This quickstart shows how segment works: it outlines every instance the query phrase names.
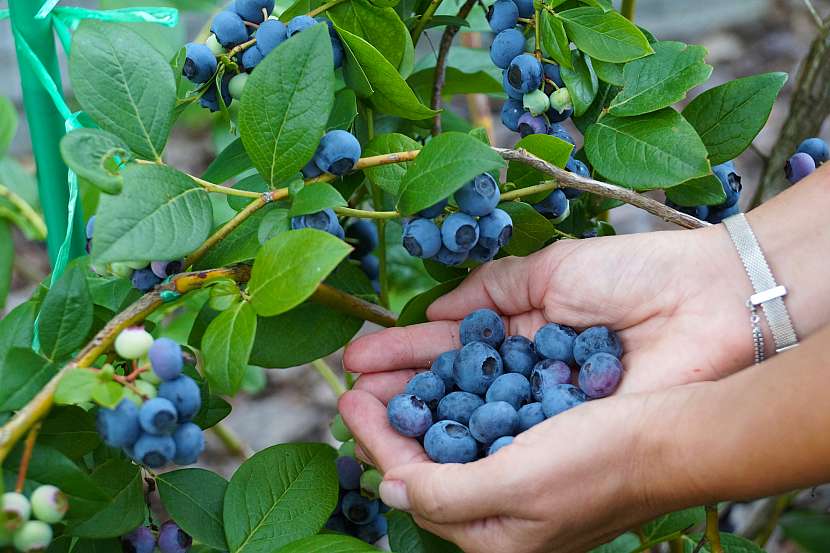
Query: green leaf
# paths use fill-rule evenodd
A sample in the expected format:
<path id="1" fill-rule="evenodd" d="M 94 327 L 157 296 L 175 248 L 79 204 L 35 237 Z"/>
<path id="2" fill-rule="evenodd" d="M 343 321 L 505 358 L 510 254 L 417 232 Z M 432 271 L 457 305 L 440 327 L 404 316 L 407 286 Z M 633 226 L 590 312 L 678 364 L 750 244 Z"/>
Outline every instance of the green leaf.
<path id="1" fill-rule="evenodd" d="M 264 390 L 267 384 L 267 377 L 263 368 L 258 366 L 248 365 L 245 370 L 241 386 L 241 390 L 248 394 L 254 395 L 258 394 Z"/>
<path id="2" fill-rule="evenodd" d="M 314 535 L 323 525 L 336 505 L 338 494 L 338 480 L 334 462 L 336 454 L 333 448 L 322 444 L 286 444 L 273 446 L 258 452 L 239 467 L 231 479 L 225 495 L 223 514 L 227 543 L 231 553 L 269 553 L 298 539 Z"/>
<path id="3" fill-rule="evenodd" d="M 619 63 L 610 63 L 595 59 L 592 59 L 592 66 L 599 80 L 616 86 L 622 86 L 624 81 L 624 70 L 625 64 Z"/>
<path id="4" fill-rule="evenodd" d="M 722 548 L 725 553 L 766 553 L 763 549 L 748 539 L 731 534 L 721 532 L 720 535 Z M 685 553 L 692 553 L 696 551 L 699 553 L 712 553 L 712 548 L 709 542 L 704 543 L 703 547 L 698 550 L 697 545 L 702 537 L 698 534 L 693 535 L 685 535 L 682 537 Z"/>
<path id="5" fill-rule="evenodd" d="M 345 63 L 346 71 L 357 62 L 361 70 L 372 90 L 371 101 L 378 110 L 407 119 L 419 120 L 434 116 L 437 112 L 423 105 L 400 75 L 395 67 L 387 61 L 382 54 L 364 39 L 336 26 L 337 31 L 343 42 L 349 49 L 353 57 L 347 56 Z"/>
<path id="6" fill-rule="evenodd" d="M 287 209 L 281 209 L 277 208 L 267 212 L 260 222 L 257 232 L 258 243 L 263 244 L 276 235 L 290 230 L 290 219 Z"/>
<path id="7" fill-rule="evenodd" d="M 225 266 L 252 259 L 256 256 L 261 244 L 258 238 L 258 231 L 261 223 L 273 209 L 269 208 L 261 208 L 246 219 L 224 239 L 209 250 L 206 255 L 195 264 L 194 269 L 205 269 Z"/>
<path id="8" fill-rule="evenodd" d="M 123 182 L 118 165 L 127 161 L 130 155 L 128 145 L 116 135 L 100 129 L 92 129 L 80 128 L 65 135 L 60 142 L 60 147 L 62 156 L 67 165 L 81 177 L 86 179 L 102 191 L 109 194 L 116 194 L 121 191 Z"/>
<path id="9" fill-rule="evenodd" d="M 0 311 L 5 306 L 9 291 L 10 292 L 13 273 L 14 259 L 14 244 L 13 237 L 9 223 L 0 218 Z"/>
<path id="10" fill-rule="evenodd" d="M 254 173 L 238 180 L 233 186 L 234 189 L 263 193 L 268 191 L 272 188 L 262 177 L 259 173 Z M 254 199 L 246 197 L 226 195 L 227 204 L 234 210 L 238 212 L 242 210 L 250 204 Z M 296 174 L 301 176 L 301 172 Z"/>
<path id="11" fill-rule="evenodd" d="M 591 105 L 595 98 L 598 91 L 598 81 L 591 65 L 591 59 L 578 51 L 578 50 L 571 51 L 573 70 L 566 67 L 561 67 L 561 76 L 570 94 L 573 106 L 575 116 L 579 116 L 585 113 Z"/>
<path id="12" fill-rule="evenodd" d="M 38 436 L 38 443 L 56 449 L 72 459 L 79 459 L 96 448 L 102 443 L 96 427 L 96 421 L 93 414 L 79 407 L 71 406 L 53 408 L 48 417 L 44 421 Z"/>
<path id="13" fill-rule="evenodd" d="M 363 69 L 355 53 L 348 43 L 341 41 L 344 48 L 343 78 L 347 87 L 355 92 L 356 96 L 363 99 L 368 99 L 374 94 L 374 90 L 365 71 Z"/>
<path id="14" fill-rule="evenodd" d="M 127 26 L 102 23 L 98 21 L 85 21 L 73 32 L 70 60 L 70 73 L 75 95 L 82 108 L 105 130 L 120 136 L 138 156 L 149 160 L 160 159 L 169 134 L 176 99 L 175 80 L 172 70 L 166 59 L 147 41 Z"/>
<path id="15" fill-rule="evenodd" d="M 0 412 L 4 412 L 19 409 L 28 403 L 52 377 L 57 371 L 57 366 L 33 351 L 28 346 L 20 348 L 11 348 L 5 356 L 0 374 Z"/>
<path id="16" fill-rule="evenodd" d="M 117 537 L 127 533 L 139 526 L 144 520 L 145 507 L 142 478 L 139 467 L 126 460 L 112 459 L 100 465 L 88 477 L 105 492 L 105 500 L 77 500 L 71 503 L 72 506 L 67 516 L 68 532 L 75 536 L 93 538 Z M 62 483 L 56 483 L 62 487 Z"/>
<path id="17" fill-rule="evenodd" d="M 405 216 L 430 206 L 452 194 L 477 175 L 502 168 L 505 164 L 502 157 L 485 144 L 466 134 L 447 131 L 429 141 L 417 157 L 410 163 L 401 186 L 402 191 L 397 207 Z"/>
<path id="18" fill-rule="evenodd" d="M 670 187 L 693 178 L 704 176 L 710 172 L 706 149 L 693 127 L 679 114 L 671 108 L 665 109 L 645 115 L 621 118 L 613 116 L 606 116 L 588 128 L 585 137 L 585 151 L 594 169 L 615 183 L 637 190 L 645 190 Z"/>
<path id="19" fill-rule="evenodd" d="M 336 189 L 332 185 L 323 182 L 306 186 L 299 191 L 294 198 L 288 214 L 291 217 L 313 213 L 320 211 L 327 208 L 340 207 L 344 207 L 348 205 L 346 201 Z"/>
<path id="20" fill-rule="evenodd" d="M 544 247 L 546 243 L 554 234 L 554 227 L 552 223 L 538 212 L 530 205 L 524 202 L 505 202 L 498 206 L 510 215 L 513 222 L 513 233 L 509 242 L 503 249 L 511 255 L 520 256 L 526 256 Z"/>
<path id="21" fill-rule="evenodd" d="M 666 189 L 666 195 L 667 199 L 678 205 L 685 206 L 712 205 L 718 205 L 726 201 L 726 196 L 721 183 L 719 179 L 712 174 L 686 181 L 676 186 Z"/>
<path id="22" fill-rule="evenodd" d="M 780 526 L 785 537 L 794 542 L 806 553 L 823 553 L 830 542 L 830 516 L 826 513 L 820 513 L 801 511 L 793 511 L 784 514 L 780 520 Z"/>
<path id="23" fill-rule="evenodd" d="M 572 68 L 570 44 L 563 22 L 553 14 L 547 10 L 542 10 L 540 20 L 540 48 L 546 57 L 551 58 L 563 67 Z"/>
<path id="24" fill-rule="evenodd" d="M 14 348 L 27 348 L 31 346 L 35 317 L 40 305 L 34 300 L 30 300 L 16 307 L 0 320 L 0 380 L 4 371 L 4 364 L 2 363 L 7 353 Z"/>
<path id="25" fill-rule="evenodd" d="M 51 484 L 59 486 L 65 493 L 71 496 L 70 504 L 73 509 L 75 500 L 100 501 L 107 497 L 103 483 L 97 481 L 77 464 L 63 453 L 52 447 L 40 444 L 35 444 L 29 463 L 27 475 L 28 480 L 44 484 Z M 19 471 L 24 448 L 22 441 L 14 449 L 4 464 L 4 469 L 15 473 Z"/>
<path id="26" fill-rule="evenodd" d="M 239 122 L 242 141 L 254 165 L 266 181 L 274 185 L 288 178 L 301 169 L 314 153 L 325 130 L 334 97 L 334 83 L 331 44 L 326 25 L 321 23 L 293 36 L 265 58 L 252 73 L 247 83 L 242 97 Z"/>
<path id="27" fill-rule="evenodd" d="M 563 168 L 569 159 L 573 148 L 571 144 L 552 136 L 540 134 L 533 134 L 521 139 L 515 146 L 516 149 L 522 149 L 558 167 Z M 535 185 L 552 177 L 540 172 L 526 164 L 515 161 L 511 161 L 508 166 L 507 181 L 513 183 L 517 189 Z M 540 193 L 524 200 L 530 202 L 541 201 L 548 193 Z"/>
<path id="28" fill-rule="evenodd" d="M 629 553 L 637 549 L 640 545 L 640 541 L 637 536 L 631 533 L 627 533 L 621 535 L 614 540 L 598 547 L 590 551 L 590 553 Z"/>
<path id="29" fill-rule="evenodd" d="M 440 283 L 432 288 L 414 296 L 404 305 L 397 320 L 397 326 L 409 326 L 415 324 L 427 322 L 426 311 L 431 304 L 436 300 L 456 288 L 463 281 L 463 277 Z"/>
<path id="30" fill-rule="evenodd" d="M 109 382 L 98 382 L 92 389 L 91 399 L 96 403 L 106 408 L 115 408 L 125 396 L 127 391 L 124 386 L 116 382 L 111 381 Z"/>
<path id="31" fill-rule="evenodd" d="M 313 536 L 296 541 L 274 552 L 275 553 L 377 553 L 378 549 L 356 538 L 341 535 L 329 534 Z"/>
<path id="32" fill-rule="evenodd" d="M 653 52 L 646 37 L 636 26 L 616 11 L 606 11 L 593 7 L 580 7 L 563 11 L 557 14 L 563 21 L 569 37 L 579 49 L 593 58 L 614 63 L 622 63 L 643 57 Z"/>
<path id="33" fill-rule="evenodd" d="M 463 553 L 457 546 L 436 536 L 417 526 L 409 514 L 401 511 L 391 511 L 385 515 L 388 521 L 388 532 L 390 547 L 396 553 Z"/>
<path id="34" fill-rule="evenodd" d="M 243 301 L 225 311 L 210 323 L 202 339 L 202 349 L 205 360 L 205 373 L 212 390 L 219 394 L 232 395 L 238 391 L 247 365 L 256 332 L 257 320 L 256 314 L 249 303 Z"/>
<path id="35" fill-rule="evenodd" d="M 399 195 L 401 184 L 407 171 L 408 163 L 403 161 L 398 163 L 383 165 L 364 169 L 364 173 L 370 182 L 395 197 Z M 364 156 L 374 156 L 403 151 L 417 150 L 421 148 L 421 144 L 407 136 L 396 133 L 387 133 L 375 136 L 364 149 Z"/>
<path id="36" fill-rule="evenodd" d="M 44 355 L 53 360 L 61 360 L 68 356 L 83 343 L 92 326 L 93 318 L 93 305 L 83 269 L 77 264 L 72 264 L 49 291 L 45 299 L 41 310 L 38 324 L 41 347 Z"/>
<path id="37" fill-rule="evenodd" d="M 271 239 L 263 246 L 255 259 L 248 288 L 252 304 L 257 313 L 262 316 L 272 316 L 281 314 L 300 304 L 313 294 L 319 284 L 349 253 L 352 249 L 348 244 L 327 233 L 312 229 L 303 229 L 282 233 Z"/>
<path id="38" fill-rule="evenodd" d="M 205 386 L 205 390 L 202 394 L 202 405 L 198 414 L 193 418 L 193 422 L 204 430 L 213 427 L 230 414 L 231 410 L 231 405 L 218 395 L 208 393 Z"/>
<path id="39" fill-rule="evenodd" d="M 708 90 L 698 96 L 683 109 L 683 115 L 696 130 L 708 150 L 711 163 L 716 165 L 735 158 L 749 147 L 755 137 L 765 125 L 777 96 L 787 79 L 787 73 L 767 73 L 734 80 Z"/>
<path id="40" fill-rule="evenodd" d="M 113 276 L 97 275 L 90 270 L 86 277 L 92 300 L 95 305 L 103 307 L 113 312 L 119 312 L 142 294 L 139 291 L 133 288 L 130 280 Z"/>
<path id="41" fill-rule="evenodd" d="M 184 174 L 166 166 L 158 165 L 137 165 L 131 164 L 122 173 L 124 180 L 124 190 L 117 196 L 102 195 L 96 224 L 92 255 L 96 263 L 106 263 L 118 261 L 145 261 L 179 259 L 192 252 L 206 240 L 211 230 L 212 210 L 208 194 Z"/>
<path id="42" fill-rule="evenodd" d="M 156 480 L 160 497 L 166 510 L 179 526 L 196 540 L 221 550 L 227 550 L 222 519 L 223 502 L 228 483 L 220 476 L 208 470 L 197 468 L 188 468 L 160 474 Z"/>
<path id="43" fill-rule="evenodd" d="M 365 0 L 350 0 L 327 10 L 326 14 L 337 27 L 363 39 L 370 44 L 396 69 L 400 68 L 409 38 L 408 30 L 394 9 L 389 7 L 381 8 L 373 5 Z"/>
<path id="44" fill-rule="evenodd" d="M 0 157 L 4 156 L 8 149 L 16 133 L 18 124 L 18 118 L 16 109 L 13 103 L 7 97 L 0 97 Z"/>
<path id="45" fill-rule="evenodd" d="M 334 102 L 326 127 L 326 131 L 337 129 L 348 130 L 351 126 L 358 113 L 357 108 L 356 96 L 353 90 L 345 88 L 335 94 Z"/>
<path id="46" fill-rule="evenodd" d="M 588 127 L 597 121 L 600 116 L 605 116 L 604 109 L 608 106 L 615 95 L 619 92 L 619 88 L 600 81 L 597 94 L 589 109 L 581 116 L 571 118 L 577 129 L 584 134 Z"/>
<path id="47" fill-rule="evenodd" d="M 644 114 L 667 107 L 685 98 L 688 90 L 706 81 L 712 73 L 712 67 L 704 62 L 707 51 L 703 46 L 690 46 L 681 42 L 663 41 L 654 44 L 655 54 L 626 64 L 623 71 L 624 79 L 623 88 L 610 104 L 609 113 L 616 116 L 627 116 Z"/>
<path id="48" fill-rule="evenodd" d="M 225 147 L 207 168 L 202 176 L 203 179 L 213 183 L 220 184 L 228 180 L 253 167 L 253 163 L 245 150 L 243 143 L 241 138 L 237 138 Z"/>
<path id="49" fill-rule="evenodd" d="M 643 531 L 646 541 L 651 542 L 667 538 L 676 532 L 690 528 L 705 521 L 705 510 L 701 507 L 696 507 L 683 510 L 661 516 L 645 525 L 644 524 Z"/>

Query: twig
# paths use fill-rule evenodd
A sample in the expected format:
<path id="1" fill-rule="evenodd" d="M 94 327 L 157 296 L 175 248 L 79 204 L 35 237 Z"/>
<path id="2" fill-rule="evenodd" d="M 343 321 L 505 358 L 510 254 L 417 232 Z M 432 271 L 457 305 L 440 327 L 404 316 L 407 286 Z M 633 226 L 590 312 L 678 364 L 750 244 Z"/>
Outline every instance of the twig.
<path id="1" fill-rule="evenodd" d="M 621 14 L 628 19 L 633 22 L 635 18 L 636 10 L 636 0 L 623 0 L 621 8 Z"/>
<path id="2" fill-rule="evenodd" d="M 313 302 L 330 307 L 336 310 L 385 327 L 394 327 L 397 323 L 397 318 L 395 314 L 381 306 L 372 303 L 325 284 L 321 284 L 310 298 Z"/>
<path id="3" fill-rule="evenodd" d="M 630 553 L 641 553 L 649 550 L 663 542 L 674 540 L 681 538 L 686 530 L 680 530 L 666 536 L 662 536 L 655 540 L 647 541 L 640 527 L 636 532 L 642 544 Z"/>
<path id="4" fill-rule="evenodd" d="M 324 359 L 319 359 L 312 361 L 312 365 L 327 383 L 336 397 L 339 397 L 346 392 L 346 388 L 328 364 Z"/>
<path id="5" fill-rule="evenodd" d="M 684 553 L 685 548 L 684 543 L 681 536 L 676 538 L 669 541 L 670 553 Z"/>
<path id="6" fill-rule="evenodd" d="M 692 553 L 698 553 L 702 550 L 703 546 L 707 543 L 707 539 L 706 535 L 703 535 L 698 542 L 695 547 Z"/>
<path id="7" fill-rule="evenodd" d="M 228 452 L 244 461 L 251 456 L 253 452 L 248 444 L 247 444 L 226 425 L 221 422 L 219 422 L 210 429 L 222 443 Z"/>
<path id="8" fill-rule="evenodd" d="M 25 200 L 5 186 L 0 183 L 0 197 L 6 198 L 13 206 L 17 208 L 21 216 L 31 224 L 37 232 L 36 238 L 41 240 L 45 239 L 47 233 L 47 229 L 43 220 Z"/>
<path id="9" fill-rule="evenodd" d="M 347 207 L 336 207 L 332 209 L 339 215 L 351 217 L 371 219 L 392 219 L 400 217 L 400 213 L 397 211 L 373 211 L 349 208 Z"/>
<path id="10" fill-rule="evenodd" d="M 16 493 L 22 493 L 24 486 L 29 465 L 38 434 L 41 427 L 41 423 L 36 423 L 31 429 L 28 434 L 24 445 L 24 449 L 18 471 L 18 476 L 15 489 Z"/>
<path id="11" fill-rule="evenodd" d="M 443 0 L 431 0 L 430 4 L 419 19 L 412 32 L 412 43 L 416 46 L 421 35 L 437 10 Z"/>
<path id="12" fill-rule="evenodd" d="M 251 191 L 234 189 L 234 188 L 216 184 L 187 173 L 184 174 L 208 191 L 233 196 L 255 198 L 259 197 L 262 193 Z M 144 165 L 164 165 L 158 162 L 139 159 L 136 159 L 136 163 Z"/>
<path id="13" fill-rule="evenodd" d="M 477 93 L 465 95 L 471 120 L 475 126 L 484 128 L 487 134 L 489 143 L 494 145 L 495 139 L 493 120 L 491 113 L 489 97 L 485 94 Z M 482 43 L 481 34 L 477 32 L 468 32 L 461 35 L 462 45 L 473 48 L 482 48 Z"/>
<path id="14" fill-rule="evenodd" d="M 420 150 L 412 150 L 408 151 L 398 152 L 360 158 L 351 171 L 359 171 L 368 168 L 384 165 L 412 161 L 420 152 Z M 330 182 L 336 179 L 336 176 L 329 174 L 324 174 L 317 177 L 307 179 L 303 182 L 308 185 L 320 182 Z"/>
<path id="15" fill-rule="evenodd" d="M 769 156 L 763 153 L 754 142 L 750 144 L 750 149 L 761 161 L 765 166 L 769 161 Z"/>
<path id="16" fill-rule="evenodd" d="M 789 505 L 795 494 L 783 494 L 774 499 L 774 507 L 765 522 L 755 541 L 761 548 L 764 548 L 772 535 L 776 527 L 781 516 Z"/>
<path id="17" fill-rule="evenodd" d="M 706 526 L 705 535 L 707 540 L 711 545 L 711 553 L 724 553 L 721 543 L 719 528 L 719 517 L 717 503 L 705 506 L 706 518 Z"/>
<path id="18" fill-rule="evenodd" d="M 803 0 L 806 7 L 818 28 L 820 29 L 824 24 L 822 19 L 817 12 L 811 0 Z"/>
<path id="19" fill-rule="evenodd" d="M 314 17 L 336 6 L 345 1 L 346 0 L 330 0 L 329 2 L 325 3 L 317 8 L 310 11 L 306 14 L 310 17 Z"/>

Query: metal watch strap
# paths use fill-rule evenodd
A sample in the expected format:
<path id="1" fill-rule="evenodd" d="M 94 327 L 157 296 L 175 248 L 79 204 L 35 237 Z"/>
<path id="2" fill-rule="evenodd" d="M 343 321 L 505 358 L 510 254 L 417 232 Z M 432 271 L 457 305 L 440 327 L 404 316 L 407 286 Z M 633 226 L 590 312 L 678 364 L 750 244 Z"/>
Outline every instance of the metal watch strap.
<path id="1" fill-rule="evenodd" d="M 734 244 L 748 275 L 755 293 L 747 300 L 747 305 L 750 310 L 756 354 L 756 363 L 763 361 L 765 357 L 763 333 L 758 323 L 757 306 L 761 305 L 775 345 L 776 353 L 798 346 L 798 339 L 783 298 L 788 293 L 785 287 L 777 284 L 755 235 L 743 213 L 739 213 L 724 220 L 723 222 Z"/>

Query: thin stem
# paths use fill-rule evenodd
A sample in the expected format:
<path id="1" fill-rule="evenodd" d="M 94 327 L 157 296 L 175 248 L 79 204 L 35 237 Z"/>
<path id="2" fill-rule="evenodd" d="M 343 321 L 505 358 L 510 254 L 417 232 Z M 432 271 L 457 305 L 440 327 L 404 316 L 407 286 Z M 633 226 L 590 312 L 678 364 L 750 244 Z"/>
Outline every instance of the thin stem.
<path id="1" fill-rule="evenodd" d="M 335 396 L 339 398 L 339 397 L 346 392 L 346 388 L 328 364 L 324 359 L 319 359 L 312 361 L 312 365 L 322 377 L 331 389 Z"/>
<path id="2" fill-rule="evenodd" d="M 32 208 L 29 204 L 18 195 L 5 186 L 0 183 L 0 197 L 4 197 L 14 206 L 19 210 L 21 216 L 28 221 L 37 232 L 37 239 L 42 240 L 46 238 L 47 230 L 46 226 L 43 220 Z"/>
<path id="3" fill-rule="evenodd" d="M 536 24 L 534 27 L 534 44 L 535 54 L 538 59 L 542 57 L 541 50 L 541 30 L 540 25 Z M 534 21 L 540 21 L 540 9 L 536 8 L 534 11 Z"/>
<path id="4" fill-rule="evenodd" d="M 359 159 L 353 168 L 352 172 L 383 165 L 412 161 L 420 152 L 420 150 L 412 150 L 408 151 L 398 152 L 365 157 Z M 336 176 L 327 173 L 316 177 L 307 179 L 303 182 L 307 185 L 322 182 L 330 182 L 336 179 Z"/>
<path id="5" fill-rule="evenodd" d="M 340 312 L 354 316 L 363 320 L 372 322 L 385 327 L 394 327 L 397 323 L 397 318 L 395 314 L 381 306 L 362 299 L 325 284 L 321 284 L 310 298 L 313 302 L 330 307 Z"/>
<path id="6" fill-rule="evenodd" d="M 501 194 L 500 198 L 500 202 L 510 201 L 523 198 L 522 197 L 534 194 L 553 190 L 560 187 L 559 183 L 553 179 L 549 181 L 545 181 L 537 185 L 512 190 Z"/>
<path id="7" fill-rule="evenodd" d="M 256 44 L 256 38 L 253 38 L 248 41 L 238 45 L 230 50 L 225 54 L 221 54 L 230 58 Z"/>
<path id="8" fill-rule="evenodd" d="M 314 17 L 340 4 L 346 0 L 331 0 L 306 14 L 310 17 Z"/>
<path id="9" fill-rule="evenodd" d="M 413 45 L 417 46 L 420 37 L 429 22 L 441 4 L 443 0 L 431 0 L 430 4 L 419 19 L 412 32 L 412 39 Z"/>
<path id="10" fill-rule="evenodd" d="M 717 504 L 705 505 L 706 517 L 706 526 L 705 535 L 707 540 L 711 546 L 711 553 L 724 553 L 721 543 L 719 529 L 719 517 Z"/>
<path id="11" fill-rule="evenodd" d="M 24 450 L 21 458 L 15 490 L 18 493 L 22 493 L 24 486 L 29 465 L 38 434 L 41 427 L 39 422 L 32 427 L 27 436 L 24 446 Z"/>
<path id="12" fill-rule="evenodd" d="M 196 263 L 214 246 L 226 237 L 252 214 L 267 204 L 270 200 L 269 194 L 258 194 L 256 199 L 251 202 L 243 209 L 221 227 L 202 244 L 199 248 L 186 258 L 184 265 L 186 267 L 191 267 Z"/>
<path id="13" fill-rule="evenodd" d="M 677 531 L 667 536 L 662 536 L 658 539 L 649 541 L 646 540 L 641 528 L 637 528 L 636 532 L 641 542 L 640 546 L 632 551 L 631 553 L 639 553 L 647 551 L 656 546 L 666 541 L 679 539 L 684 534 L 685 530 Z"/>
<path id="14" fill-rule="evenodd" d="M 762 162 L 765 166 L 769 160 L 769 156 L 763 153 L 758 147 L 755 143 L 751 143 L 749 147 L 752 152 L 756 154 Z"/>
<path id="15" fill-rule="evenodd" d="M 252 450 L 236 433 L 223 423 L 219 422 L 210 429 L 224 446 L 228 452 L 244 461 L 252 455 Z"/>
<path id="16" fill-rule="evenodd" d="M 621 13 L 622 15 L 634 23 L 636 11 L 636 0 L 622 0 Z"/>
<path id="17" fill-rule="evenodd" d="M 554 226 L 553 230 L 555 234 L 564 238 L 577 240 L 579 238 L 569 233 L 562 231 Z"/>
<path id="18" fill-rule="evenodd" d="M 184 173 L 190 178 L 209 192 L 213 192 L 233 196 L 253 198 L 257 198 L 261 196 L 261 192 L 256 192 L 243 190 L 239 190 L 229 187 L 215 184 L 190 174 Z M 137 163 L 142 164 L 157 164 L 156 162 L 144 160 L 136 160 Z"/>
<path id="19" fill-rule="evenodd" d="M 669 542 L 670 549 L 670 553 L 684 553 L 685 547 L 682 537 L 678 537 L 673 539 Z"/>
<path id="20" fill-rule="evenodd" d="M 333 210 L 339 215 L 359 218 L 374 219 L 393 219 L 401 216 L 398 211 L 373 211 L 357 209 L 345 207 L 335 207 Z"/>
<path id="21" fill-rule="evenodd" d="M 803 0 L 805 5 L 818 28 L 822 28 L 823 24 L 824 24 L 822 19 L 819 15 L 812 2 L 812 0 Z"/>
<path id="22" fill-rule="evenodd" d="M 789 505 L 795 494 L 784 494 L 776 497 L 774 507 L 769 517 L 766 521 L 763 528 L 757 537 L 755 541 L 761 548 L 765 547 L 776 527 L 781 516 Z"/>

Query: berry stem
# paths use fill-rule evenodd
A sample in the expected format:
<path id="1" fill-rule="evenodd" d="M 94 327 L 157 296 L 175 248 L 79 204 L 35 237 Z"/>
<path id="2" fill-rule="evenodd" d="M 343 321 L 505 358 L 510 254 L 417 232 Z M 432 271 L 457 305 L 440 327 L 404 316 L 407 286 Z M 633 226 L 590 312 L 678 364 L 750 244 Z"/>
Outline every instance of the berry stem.
<path id="1" fill-rule="evenodd" d="M 0 196 L 8 200 L 12 205 L 18 209 L 20 215 L 31 224 L 37 233 L 34 239 L 41 240 L 45 239 L 47 232 L 46 226 L 42 218 L 33 210 L 29 204 L 18 195 L 5 186 L 0 183 Z"/>
<path id="2" fill-rule="evenodd" d="M 312 365 L 329 386 L 336 397 L 338 398 L 347 391 L 344 385 L 337 376 L 327 362 L 323 359 L 317 359 L 311 363 Z"/>
<path id="3" fill-rule="evenodd" d="M 788 493 L 781 495 L 774 499 L 774 503 L 773 508 L 763 526 L 755 541 L 761 548 L 765 548 L 766 545 L 777 526 L 781 516 L 788 507 L 796 493 Z"/>
<path id="4" fill-rule="evenodd" d="M 538 24 L 534 24 L 534 46 L 536 58 L 541 60 L 542 56 L 541 49 L 541 26 Z M 534 12 L 534 17 L 533 19 L 534 23 L 540 21 L 540 9 L 535 7 Z"/>
<path id="5" fill-rule="evenodd" d="M 426 28 L 428 24 L 441 4 L 443 0 L 432 0 L 426 9 L 423 14 L 418 20 L 412 31 L 412 39 L 413 45 L 417 46 L 420 37 Z"/>
<path id="6" fill-rule="evenodd" d="M 247 49 L 256 44 L 256 38 L 253 38 L 248 41 L 238 45 L 227 52 L 224 56 L 231 58 L 237 54 Z"/>
<path id="7" fill-rule="evenodd" d="M 335 207 L 334 210 L 338 215 L 351 217 L 371 219 L 392 219 L 400 217 L 400 213 L 397 211 L 373 211 L 349 208 L 345 207 Z"/>
<path id="8" fill-rule="evenodd" d="M 629 20 L 634 22 L 636 11 L 636 0 L 622 0 L 621 14 Z"/>
<path id="9" fill-rule="evenodd" d="M 316 303 L 330 307 L 336 310 L 379 325 L 385 327 L 395 327 L 398 319 L 394 313 L 381 306 L 362 299 L 325 284 L 320 284 L 310 299 Z"/>
<path id="10" fill-rule="evenodd" d="M 188 177 L 208 191 L 232 196 L 246 197 L 253 198 L 257 198 L 261 196 L 261 192 L 256 192 L 243 190 L 239 190 L 229 187 L 215 184 L 200 178 L 193 175 L 187 174 Z M 143 164 L 157 164 L 156 162 L 144 160 L 136 160 L 136 163 Z"/>
<path id="11" fill-rule="evenodd" d="M 711 544 L 711 553 L 724 553 L 721 543 L 719 529 L 719 517 L 717 504 L 705 505 L 706 517 L 706 527 L 705 534 L 707 541 Z"/>
<path id="12" fill-rule="evenodd" d="M 228 452 L 244 461 L 252 455 L 252 450 L 236 433 L 223 423 L 219 422 L 210 429 L 214 434 L 222 443 Z"/>
<path id="13" fill-rule="evenodd" d="M 22 493 L 25 485 L 26 476 L 38 434 L 42 424 L 38 422 L 30 430 L 25 441 L 24 448 L 18 472 L 18 477 L 16 482 L 15 491 L 18 493 Z"/>
<path id="14" fill-rule="evenodd" d="M 331 0 L 306 14 L 310 17 L 314 17 L 344 2 L 346 0 Z"/>

